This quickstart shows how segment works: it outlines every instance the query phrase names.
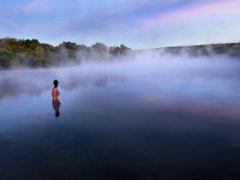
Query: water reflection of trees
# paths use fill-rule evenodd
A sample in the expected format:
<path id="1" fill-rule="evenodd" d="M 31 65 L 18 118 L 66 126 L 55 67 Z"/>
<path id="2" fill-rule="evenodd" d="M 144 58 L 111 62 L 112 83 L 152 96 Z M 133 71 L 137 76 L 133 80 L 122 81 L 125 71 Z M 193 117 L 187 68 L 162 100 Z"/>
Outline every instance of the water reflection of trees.
<path id="1" fill-rule="evenodd" d="M 52 84 L 52 78 L 44 76 L 24 77 L 20 77 L 6 76 L 0 78 L 0 99 L 3 99 L 5 97 L 11 97 L 18 96 L 24 94 L 26 94 L 30 96 L 36 96 L 40 95 L 45 91 L 51 89 Z M 90 77 L 81 77 L 71 76 L 73 77 L 62 79 L 60 79 L 60 83 L 61 89 L 66 90 L 71 90 L 79 88 L 83 88 L 88 86 L 99 87 L 97 88 L 106 86 L 109 82 L 123 82 L 124 78 L 123 77 L 109 76 Z"/>

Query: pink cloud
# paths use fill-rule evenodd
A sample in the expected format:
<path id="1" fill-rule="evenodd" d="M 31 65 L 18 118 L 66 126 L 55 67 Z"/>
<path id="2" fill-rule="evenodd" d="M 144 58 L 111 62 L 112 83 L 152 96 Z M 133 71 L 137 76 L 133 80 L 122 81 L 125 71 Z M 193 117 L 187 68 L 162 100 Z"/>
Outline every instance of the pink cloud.
<path id="1" fill-rule="evenodd" d="M 28 13 L 32 13 L 43 12 L 49 10 L 49 8 L 47 2 L 44 0 L 34 0 L 29 3 L 24 6 L 26 7 L 23 7 L 23 11 L 27 12 Z"/>
<path id="2" fill-rule="evenodd" d="M 154 28 L 162 24 L 170 22 L 183 21 L 183 20 L 194 19 L 200 17 L 205 17 L 213 15 L 220 15 L 225 14 L 223 15 L 235 14 L 239 14 L 240 16 L 240 8 L 239 10 L 240 4 L 240 0 L 220 0 L 214 2 L 202 4 L 197 4 L 183 8 L 170 12 L 169 12 L 145 19 L 140 23 L 142 27 L 147 28 Z"/>

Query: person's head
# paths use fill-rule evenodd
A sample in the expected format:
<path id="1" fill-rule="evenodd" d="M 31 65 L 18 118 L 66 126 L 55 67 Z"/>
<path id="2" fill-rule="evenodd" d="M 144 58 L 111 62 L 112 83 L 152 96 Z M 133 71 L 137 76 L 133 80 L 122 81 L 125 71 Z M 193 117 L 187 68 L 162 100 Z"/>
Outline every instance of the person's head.
<path id="1" fill-rule="evenodd" d="M 54 87 L 58 87 L 58 80 L 54 80 L 53 83 Z"/>

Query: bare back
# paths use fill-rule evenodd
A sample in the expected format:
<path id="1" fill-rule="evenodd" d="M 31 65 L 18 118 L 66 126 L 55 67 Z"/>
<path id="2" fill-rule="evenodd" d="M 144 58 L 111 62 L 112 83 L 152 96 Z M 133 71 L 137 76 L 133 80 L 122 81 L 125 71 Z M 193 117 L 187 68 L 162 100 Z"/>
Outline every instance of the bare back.
<path id="1" fill-rule="evenodd" d="M 52 94 L 53 100 L 59 100 L 60 93 L 58 88 L 56 87 L 55 86 L 52 90 Z"/>

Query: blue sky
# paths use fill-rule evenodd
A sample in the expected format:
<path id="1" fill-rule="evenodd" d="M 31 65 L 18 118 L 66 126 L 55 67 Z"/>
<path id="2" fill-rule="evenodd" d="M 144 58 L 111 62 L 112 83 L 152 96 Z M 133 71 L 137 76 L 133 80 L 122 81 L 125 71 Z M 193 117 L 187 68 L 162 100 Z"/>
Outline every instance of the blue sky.
<path id="1" fill-rule="evenodd" d="M 29 38 L 36 38 L 43 42 L 50 43 L 56 45 L 63 41 L 73 41 L 82 44 L 90 45 L 96 42 L 102 42 L 108 45 L 118 45 L 122 43 L 134 49 L 153 48 L 167 46 L 188 45 L 197 44 L 231 42 L 240 42 L 240 0 L 100 0 L 19 0 L 1 0 L 0 13 L 0 33 L 1 37 Z"/>

